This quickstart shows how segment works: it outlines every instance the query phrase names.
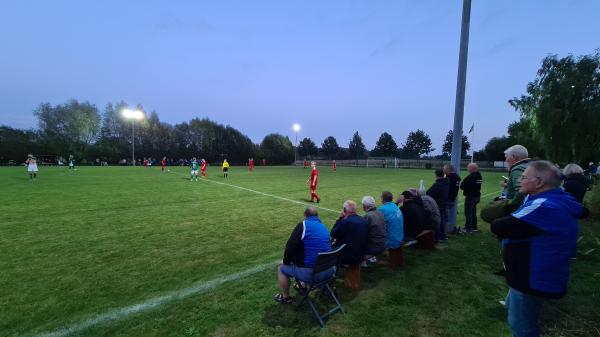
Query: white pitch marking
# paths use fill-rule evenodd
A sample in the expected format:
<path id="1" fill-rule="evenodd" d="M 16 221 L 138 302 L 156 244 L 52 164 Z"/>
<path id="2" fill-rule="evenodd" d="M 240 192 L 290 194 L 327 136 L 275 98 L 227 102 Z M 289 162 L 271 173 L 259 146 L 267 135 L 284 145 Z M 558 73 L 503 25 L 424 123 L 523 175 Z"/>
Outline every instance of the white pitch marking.
<path id="1" fill-rule="evenodd" d="M 280 260 L 262 264 L 246 270 L 228 275 L 223 276 L 207 281 L 200 281 L 187 288 L 171 292 L 163 296 L 152 298 L 147 301 L 100 314 L 80 322 L 55 331 L 45 332 L 37 335 L 34 337 L 62 337 L 77 333 L 93 326 L 113 321 L 118 321 L 126 318 L 130 315 L 150 310 L 172 301 L 179 300 L 194 295 L 201 294 L 220 286 L 225 283 L 238 280 L 263 271 L 276 265 Z"/>
<path id="2" fill-rule="evenodd" d="M 257 194 L 274 198 L 290 202 L 301 205 L 307 206 L 311 206 L 331 212 L 338 214 L 341 212 L 337 211 L 331 209 L 320 206 L 299 201 L 275 195 L 262 192 L 247 188 L 231 184 L 205 179 L 200 180 L 203 181 L 218 184 L 235 188 L 251 192 Z M 180 175 L 187 176 L 183 174 L 178 172 L 171 172 L 176 173 Z"/>
<path id="3" fill-rule="evenodd" d="M 480 196 L 480 200 L 492 195 L 496 194 L 497 196 L 498 192 L 490 192 L 492 193 L 488 193 L 484 195 Z M 464 200 L 463 202 L 461 202 L 457 205 L 461 205 L 464 204 Z"/>

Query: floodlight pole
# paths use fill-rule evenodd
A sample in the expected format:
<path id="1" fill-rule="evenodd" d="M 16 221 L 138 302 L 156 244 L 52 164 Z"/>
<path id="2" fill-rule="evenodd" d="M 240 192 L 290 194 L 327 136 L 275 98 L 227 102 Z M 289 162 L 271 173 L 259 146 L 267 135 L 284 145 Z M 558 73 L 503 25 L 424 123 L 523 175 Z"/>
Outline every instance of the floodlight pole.
<path id="1" fill-rule="evenodd" d="M 466 80 L 467 62 L 470 22 L 471 0 L 463 0 L 462 18 L 460 44 L 456 94 L 455 105 L 452 148 L 451 157 L 451 162 L 454 167 L 457 174 L 460 175 L 461 165 L 461 161 L 463 126 L 464 106 L 465 98 Z M 449 211 L 457 214 L 458 203 L 454 202 L 453 208 Z"/>
<path id="2" fill-rule="evenodd" d="M 459 174 L 460 172 L 462 139 L 463 131 L 463 122 L 465 97 L 466 79 L 467 63 L 470 21 L 471 0 L 463 0 L 462 20 L 458 69 L 454 119 L 453 136 L 451 162 Z"/>
<path id="3" fill-rule="evenodd" d="M 132 160 L 133 166 L 136 166 L 135 157 L 135 127 L 134 129 L 135 118 L 131 118 L 132 126 Z"/>
<path id="4" fill-rule="evenodd" d="M 298 136 L 298 131 L 295 131 L 295 145 L 294 156 L 295 154 L 294 160 L 295 158 L 294 162 L 294 166 L 296 164 L 297 158 L 297 152 Z"/>

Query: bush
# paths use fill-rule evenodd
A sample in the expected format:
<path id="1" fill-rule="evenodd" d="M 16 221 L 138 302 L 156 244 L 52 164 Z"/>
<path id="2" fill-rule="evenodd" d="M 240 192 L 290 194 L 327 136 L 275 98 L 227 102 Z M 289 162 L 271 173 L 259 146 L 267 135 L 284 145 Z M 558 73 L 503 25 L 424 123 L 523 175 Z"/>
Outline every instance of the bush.
<path id="1" fill-rule="evenodd" d="M 587 192 L 584 202 L 586 206 L 590 212 L 590 216 L 597 218 L 600 218 L 600 185 L 596 182 L 593 186 L 591 191 Z"/>

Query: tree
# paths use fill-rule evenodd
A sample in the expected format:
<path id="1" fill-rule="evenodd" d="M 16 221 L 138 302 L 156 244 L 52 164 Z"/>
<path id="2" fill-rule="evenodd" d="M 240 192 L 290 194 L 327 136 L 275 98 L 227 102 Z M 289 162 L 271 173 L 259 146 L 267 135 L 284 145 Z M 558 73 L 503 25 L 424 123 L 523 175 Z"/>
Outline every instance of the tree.
<path id="1" fill-rule="evenodd" d="M 98 136 L 100 123 L 100 116 L 95 105 L 85 102 L 79 102 L 75 99 L 71 99 L 64 104 L 53 106 L 49 103 L 43 103 L 33 112 L 37 118 L 41 136 L 50 150 L 64 155 L 73 154 L 83 157 L 88 146 L 95 142 Z"/>
<path id="2" fill-rule="evenodd" d="M 294 151 L 293 146 L 289 138 L 285 136 L 278 134 L 274 133 L 266 136 L 261 143 L 260 149 L 265 158 L 269 163 L 276 164 L 282 164 L 287 165 L 292 163 L 294 159 Z"/>
<path id="3" fill-rule="evenodd" d="M 431 138 L 422 130 L 418 129 L 418 130 L 409 133 L 406 143 L 403 148 L 403 154 L 409 158 L 420 158 L 422 155 L 427 154 L 435 150 L 432 146 Z"/>
<path id="4" fill-rule="evenodd" d="M 504 137 L 494 137 L 489 140 L 486 145 L 482 151 L 477 153 L 482 157 L 475 157 L 481 159 L 491 161 L 500 161 L 505 160 L 504 153 L 505 150 L 514 144 L 509 137 L 502 136 Z"/>
<path id="5" fill-rule="evenodd" d="M 448 159 L 451 155 L 452 151 L 453 135 L 453 130 L 449 130 L 442 148 L 442 155 Z M 461 158 L 466 158 L 468 150 L 472 147 L 466 135 L 463 135 L 462 137 L 461 154 Z"/>
<path id="6" fill-rule="evenodd" d="M 371 156 L 393 157 L 398 154 L 398 147 L 392 136 L 389 133 L 385 132 L 380 135 L 375 147 L 371 152 Z"/>
<path id="7" fill-rule="evenodd" d="M 300 141 L 300 142 L 298 146 L 298 153 L 300 157 L 309 157 L 314 156 L 318 154 L 318 149 L 315 143 L 309 138 L 305 138 Z"/>
<path id="8" fill-rule="evenodd" d="M 544 150 L 539 140 L 537 139 L 532 130 L 533 128 L 532 121 L 526 118 L 522 118 L 518 121 L 514 122 L 509 125 L 507 129 L 510 146 L 512 145 L 519 144 L 525 146 L 530 154 L 537 156 L 544 157 Z"/>
<path id="9" fill-rule="evenodd" d="M 340 149 L 336 139 L 332 136 L 326 137 L 322 144 L 321 150 L 324 155 L 331 159 L 335 159 Z"/>
<path id="10" fill-rule="evenodd" d="M 355 132 L 355 133 L 349 143 L 348 149 L 350 157 L 356 159 L 360 158 L 364 158 L 367 151 L 361 137 L 358 132 Z"/>
<path id="11" fill-rule="evenodd" d="M 509 101 L 510 105 L 521 114 L 521 126 L 527 126 L 535 144 L 539 144 L 543 153 L 535 154 L 553 161 L 565 163 L 572 162 L 584 162 L 590 160 L 594 160 L 600 156 L 600 121 L 600 49 L 593 54 L 576 57 L 570 55 L 560 59 L 556 55 L 545 57 L 534 81 L 530 82 L 527 87 L 527 94 L 516 97 Z"/>
<path id="12" fill-rule="evenodd" d="M 22 130 L 16 129 L 6 126 L 0 126 L 0 163 L 4 164 L 9 160 L 13 160 L 17 163 L 22 163 L 28 153 L 35 154 L 39 154 L 40 148 L 38 144 L 38 137 L 37 133 L 31 130 Z"/>

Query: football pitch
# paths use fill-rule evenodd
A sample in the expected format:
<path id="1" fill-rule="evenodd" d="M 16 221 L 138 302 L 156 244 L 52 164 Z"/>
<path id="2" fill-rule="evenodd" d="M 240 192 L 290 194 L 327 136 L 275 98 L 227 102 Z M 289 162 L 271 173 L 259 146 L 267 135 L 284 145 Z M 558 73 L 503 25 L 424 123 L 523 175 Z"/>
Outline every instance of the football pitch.
<path id="1" fill-rule="evenodd" d="M 301 219 L 309 197 L 307 182 L 309 170 L 298 167 L 257 167 L 253 173 L 242 167 L 232 167 L 228 180 L 224 179 L 217 168 L 208 168 L 208 179 L 190 182 L 187 167 L 170 167 L 170 173 L 162 173 L 158 167 L 80 167 L 76 170 L 42 167 L 37 180 L 30 183 L 24 168 L 0 168 L 0 336 L 404 336 L 505 336 L 510 334 L 503 309 L 498 304 L 508 290 L 503 280 L 491 273 L 501 267 L 498 242 L 489 232 L 489 227 L 480 221 L 481 233 L 454 237 L 436 251 L 406 250 L 406 267 L 398 272 L 379 265 L 362 270 L 362 290 L 356 293 L 346 290 L 340 280 L 338 291 L 346 313 L 335 315 L 322 330 L 305 307 L 299 309 L 275 303 L 271 297 L 278 292 L 275 269 L 292 229 Z M 318 192 L 322 200 L 318 205 L 321 219 L 331 229 L 346 199 L 360 200 L 365 195 L 379 196 L 386 189 L 396 194 L 424 180 L 427 187 L 433 182 L 433 170 L 341 168 L 336 172 L 320 167 Z M 557 336 L 576 325 L 588 333 L 599 325 L 590 318 L 598 317 L 598 282 L 599 259 L 593 255 L 580 258 L 574 267 L 569 296 L 558 306 L 550 306 L 545 317 L 553 317 L 566 310 L 569 316 L 577 316 L 575 323 L 552 323 Z M 498 194 L 502 173 L 485 172 L 481 206 Z M 581 233 L 599 237 L 598 224 L 591 223 Z M 457 224 L 464 222 L 460 206 Z"/>

